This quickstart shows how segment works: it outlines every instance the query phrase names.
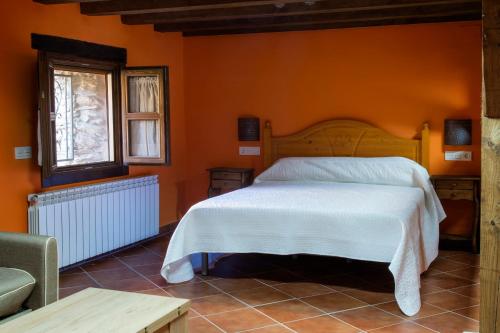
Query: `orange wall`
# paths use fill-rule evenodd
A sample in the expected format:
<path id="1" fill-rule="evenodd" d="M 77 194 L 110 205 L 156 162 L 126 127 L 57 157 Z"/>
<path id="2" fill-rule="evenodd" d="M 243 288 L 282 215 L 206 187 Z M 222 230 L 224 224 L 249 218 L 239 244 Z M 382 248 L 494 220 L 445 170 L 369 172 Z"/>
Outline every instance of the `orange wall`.
<path id="1" fill-rule="evenodd" d="M 119 17 L 88 17 L 80 15 L 78 5 L 67 5 L 47 6 L 36 4 L 30 0 L 0 1 L 0 20 L 2 27 L 0 39 L 0 124 L 0 209 L 2 216 L 0 223 L 0 231 L 27 231 L 27 194 L 41 190 L 39 169 L 32 160 L 14 160 L 14 146 L 36 145 L 35 129 L 36 119 L 36 52 L 30 48 L 30 36 L 32 32 L 55 35 L 121 47 L 128 48 L 128 66 L 149 65 L 169 65 L 170 72 L 172 167 L 134 167 L 130 169 L 133 175 L 144 174 L 160 174 L 161 192 L 161 224 L 166 224 L 177 220 L 179 198 L 183 196 L 183 186 L 185 175 L 186 157 L 183 68 L 183 40 L 180 34 L 167 34 L 155 33 L 151 27 L 132 27 L 121 24 Z"/>
<path id="2" fill-rule="evenodd" d="M 261 118 L 261 123 L 270 119 L 275 135 L 289 134 L 319 121 L 331 118 L 352 118 L 367 121 L 396 135 L 407 137 L 413 137 L 425 121 L 431 122 L 431 174 L 480 174 L 480 135 L 479 131 L 481 84 L 481 22 L 454 23 L 377 27 L 319 31 L 185 38 L 184 45 L 185 84 L 188 156 L 188 170 L 187 203 L 193 203 L 205 197 L 208 184 L 206 168 L 217 166 L 238 166 L 262 168 L 261 157 L 238 156 L 237 117 L 241 115 L 255 115 Z M 444 118 L 471 117 L 474 121 L 473 147 L 460 147 L 473 150 L 473 162 L 445 162 L 443 156 L 442 133 Z"/>

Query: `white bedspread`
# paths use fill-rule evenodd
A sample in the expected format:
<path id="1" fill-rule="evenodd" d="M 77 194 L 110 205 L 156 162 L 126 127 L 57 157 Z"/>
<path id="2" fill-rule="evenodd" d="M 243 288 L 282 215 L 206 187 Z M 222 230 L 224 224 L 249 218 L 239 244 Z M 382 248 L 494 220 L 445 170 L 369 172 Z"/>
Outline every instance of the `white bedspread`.
<path id="1" fill-rule="evenodd" d="M 290 254 L 303 253 L 335 256 L 390 263 L 389 268 L 395 279 L 395 297 L 402 311 L 407 315 L 414 315 L 420 310 L 420 275 L 437 256 L 439 232 L 438 224 L 445 217 L 442 208 L 429 181 L 427 172 L 417 164 L 404 158 L 376 158 L 368 159 L 340 158 L 310 158 L 306 159 L 284 159 L 263 173 L 252 186 L 200 202 L 192 207 L 180 222 L 171 239 L 161 272 L 162 276 L 172 283 L 193 279 L 193 270 L 188 255 L 201 252 L 218 253 L 257 253 Z"/>

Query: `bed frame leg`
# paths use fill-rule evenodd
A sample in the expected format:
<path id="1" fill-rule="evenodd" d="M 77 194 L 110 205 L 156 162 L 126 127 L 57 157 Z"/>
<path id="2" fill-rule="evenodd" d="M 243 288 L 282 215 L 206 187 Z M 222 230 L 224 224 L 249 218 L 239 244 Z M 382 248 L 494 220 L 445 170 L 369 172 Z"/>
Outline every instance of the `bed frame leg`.
<path id="1" fill-rule="evenodd" d="M 207 276 L 209 274 L 208 253 L 202 253 L 202 274 L 203 276 Z"/>

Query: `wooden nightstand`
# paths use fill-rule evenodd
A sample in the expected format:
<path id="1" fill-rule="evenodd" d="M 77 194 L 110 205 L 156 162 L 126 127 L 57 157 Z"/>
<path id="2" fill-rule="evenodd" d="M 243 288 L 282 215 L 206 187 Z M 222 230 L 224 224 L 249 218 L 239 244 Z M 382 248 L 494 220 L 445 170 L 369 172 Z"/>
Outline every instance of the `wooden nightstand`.
<path id="1" fill-rule="evenodd" d="M 210 173 L 210 184 L 208 190 L 208 197 L 214 197 L 229 192 L 249 186 L 253 183 L 254 169 L 250 168 L 239 168 L 218 167 L 207 169 Z M 208 275 L 208 253 L 202 253 L 202 275 Z"/>
<path id="2" fill-rule="evenodd" d="M 210 173 L 210 183 L 208 191 L 208 197 L 212 197 L 242 188 L 248 186 L 252 184 L 253 180 L 254 169 L 248 168 L 234 168 L 219 167 L 215 168 L 207 169 Z"/>
<path id="3" fill-rule="evenodd" d="M 441 175 L 439 176 L 432 176 L 431 179 L 440 200 L 445 204 L 447 200 L 462 200 L 471 201 L 473 205 L 473 215 L 470 230 L 473 230 L 467 235 L 461 235 L 441 233 L 441 238 L 446 239 L 453 239 L 470 240 L 472 245 L 473 252 L 478 253 L 478 237 L 480 222 L 480 186 L 481 180 L 479 176 L 455 176 Z"/>

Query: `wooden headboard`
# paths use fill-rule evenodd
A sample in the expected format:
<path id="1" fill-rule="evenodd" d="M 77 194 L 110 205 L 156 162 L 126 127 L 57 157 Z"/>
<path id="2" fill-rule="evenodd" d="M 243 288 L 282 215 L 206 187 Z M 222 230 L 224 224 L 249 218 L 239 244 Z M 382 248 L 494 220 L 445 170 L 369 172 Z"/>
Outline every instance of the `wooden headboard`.
<path id="1" fill-rule="evenodd" d="M 273 137 L 270 122 L 266 122 L 263 135 L 264 163 L 266 168 L 279 158 L 290 157 L 335 156 L 370 157 L 377 157 L 400 156 L 414 160 L 426 168 L 429 168 L 429 126 L 425 122 L 419 139 L 408 139 L 397 137 L 367 123 L 351 120 L 330 120 L 319 123 L 292 135 Z"/>

